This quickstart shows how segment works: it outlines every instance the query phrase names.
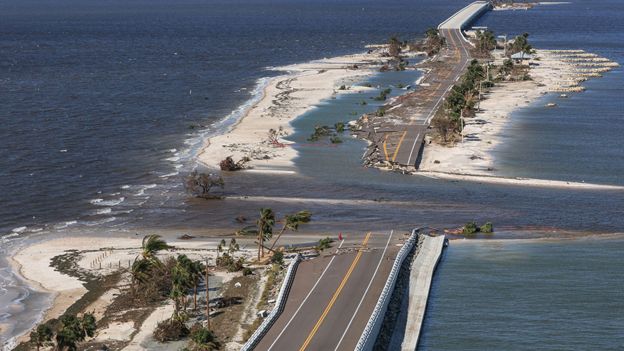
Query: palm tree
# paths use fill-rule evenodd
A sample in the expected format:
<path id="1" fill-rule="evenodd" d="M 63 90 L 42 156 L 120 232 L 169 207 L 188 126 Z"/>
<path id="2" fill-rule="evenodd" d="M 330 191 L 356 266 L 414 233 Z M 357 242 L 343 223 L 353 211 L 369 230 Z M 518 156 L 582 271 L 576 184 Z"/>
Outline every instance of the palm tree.
<path id="1" fill-rule="evenodd" d="M 57 349 L 61 351 L 67 350 L 72 351 L 77 350 L 77 343 L 85 340 L 86 336 L 93 337 L 96 329 L 95 317 L 89 313 L 85 313 L 82 318 L 77 317 L 74 315 L 65 315 L 60 318 L 61 326 L 56 335 Z"/>
<path id="2" fill-rule="evenodd" d="M 131 285 L 133 290 L 136 292 L 136 286 L 139 284 L 144 284 L 148 282 L 151 274 L 152 263 L 145 259 L 135 260 L 132 266 L 131 271 L 132 281 Z"/>
<path id="3" fill-rule="evenodd" d="M 174 311 L 173 318 L 178 317 L 180 309 L 181 300 L 185 298 L 188 290 L 191 284 L 191 278 L 188 269 L 187 262 L 188 258 L 184 255 L 179 255 L 176 263 L 173 268 L 171 272 L 171 282 L 172 286 L 171 289 L 170 296 L 174 302 Z"/>
<path id="4" fill-rule="evenodd" d="M 52 341 L 53 332 L 48 324 L 39 324 L 35 330 L 30 333 L 30 341 L 36 345 L 37 351 L 39 351 L 40 347 L 48 345 Z"/>
<path id="5" fill-rule="evenodd" d="M 160 235 L 152 234 L 144 237 L 142 241 L 142 251 L 141 255 L 143 259 L 149 260 L 157 264 L 161 264 L 156 255 L 159 251 L 164 250 L 170 248 L 168 244 L 163 240 L 162 240 Z"/>
<path id="6" fill-rule="evenodd" d="M 229 245 L 228 252 L 229 254 L 234 255 L 232 254 L 240 249 L 240 248 L 238 243 L 237 243 L 235 238 L 232 238 Z"/>
<path id="7" fill-rule="evenodd" d="M 265 209 L 263 207 L 260 211 L 260 217 L 256 222 L 258 230 L 258 262 L 264 254 L 264 247 L 263 245 L 264 241 L 270 239 L 273 233 L 273 229 L 275 222 L 275 215 L 273 211 L 269 208 Z"/>
<path id="8" fill-rule="evenodd" d="M 283 226 L 275 240 L 269 250 L 272 251 L 274 247 L 280 238 L 283 233 L 287 230 L 297 231 L 299 226 L 299 225 L 310 222 L 311 218 L 311 212 L 304 210 L 291 215 L 286 215 L 283 221 Z"/>
<path id="9" fill-rule="evenodd" d="M 193 285 L 193 299 L 194 305 L 193 310 L 197 310 L 197 292 L 199 283 L 203 278 L 204 266 L 201 261 L 193 261 L 190 268 L 192 281 Z"/>
<path id="10" fill-rule="evenodd" d="M 153 268 L 162 266 L 161 262 L 156 255 L 159 251 L 171 248 L 159 235 L 152 234 L 144 237 L 142 241 L 142 251 L 135 259 L 131 268 L 132 280 L 132 286 L 135 290 L 137 284 L 143 284 L 148 281 L 152 273 Z"/>
<path id="11" fill-rule="evenodd" d="M 221 253 L 226 245 L 226 242 L 223 238 L 217 247 L 217 259 L 219 255 L 219 253 Z"/>

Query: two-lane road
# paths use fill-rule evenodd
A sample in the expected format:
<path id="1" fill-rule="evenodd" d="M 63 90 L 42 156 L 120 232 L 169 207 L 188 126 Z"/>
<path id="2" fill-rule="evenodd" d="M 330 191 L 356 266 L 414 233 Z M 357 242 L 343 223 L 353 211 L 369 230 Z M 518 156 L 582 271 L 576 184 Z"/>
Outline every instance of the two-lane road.
<path id="1" fill-rule="evenodd" d="M 284 311 L 255 350 L 330 350 L 353 349 L 357 342 L 370 316 L 389 273 L 398 249 L 399 236 L 391 232 L 351 234 L 336 245 L 327 255 L 313 260 L 302 262 L 299 267 Z"/>
<path id="2" fill-rule="evenodd" d="M 417 161 L 428 126 L 438 110 L 442 105 L 445 98 L 448 92 L 461 76 L 471 57 L 469 50 L 469 45 L 465 40 L 460 29 L 439 29 L 440 33 L 446 40 L 449 51 L 447 61 L 452 63 L 452 68 L 439 76 L 436 82 L 432 83 L 433 87 L 433 99 L 429 99 L 424 107 L 425 114 L 417 115 L 412 117 L 409 124 L 404 127 L 404 131 L 401 138 L 392 152 L 393 156 L 392 162 L 405 166 L 416 166 Z"/>

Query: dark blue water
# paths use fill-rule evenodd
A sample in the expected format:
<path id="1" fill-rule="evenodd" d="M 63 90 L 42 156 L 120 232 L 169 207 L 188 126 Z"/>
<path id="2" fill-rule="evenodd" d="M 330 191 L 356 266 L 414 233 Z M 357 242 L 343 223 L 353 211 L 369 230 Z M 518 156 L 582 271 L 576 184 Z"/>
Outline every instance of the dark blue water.
<path id="1" fill-rule="evenodd" d="M 407 229 L 425 224 L 448 227 L 472 220 L 494 220 L 496 227 L 615 232 L 624 229 L 623 192 L 572 191 L 556 189 L 531 189 L 433 180 L 361 168 L 358 158 L 366 148 L 363 142 L 349 139 L 335 148 L 300 147 L 297 162 L 301 175 L 284 177 L 241 173 L 227 174 L 225 195 L 250 195 L 250 199 L 215 202 L 189 200 L 181 186 L 182 176 L 195 166 L 192 153 L 201 145 L 202 137 L 228 127 L 257 94 L 266 78 L 280 73 L 267 68 L 365 50 L 364 44 L 384 42 L 391 34 L 410 39 L 437 24 L 468 2 L 460 0 L 384 1 L 361 0 L 131 1 L 0 1 L 0 236 L 10 234 L 11 240 L 72 230 L 72 234 L 164 230 L 173 233 L 221 229 L 231 233 L 236 215 L 255 216 L 259 207 L 270 206 L 280 213 L 306 207 L 315 214 L 310 231 L 334 232 L 338 226 L 358 231 L 393 228 Z M 571 179 L 621 184 L 622 148 L 617 149 L 621 133 L 621 74 L 618 70 L 588 84 L 588 92 L 572 96 L 549 116 L 539 108 L 518 112 L 518 133 L 509 133 L 510 151 L 499 150 L 502 170 L 538 178 Z M 623 63 L 621 22 L 615 23 L 624 6 L 615 0 L 601 0 L 513 13 L 491 13 L 482 21 L 509 34 L 530 31 L 538 47 L 584 48 Z M 36 319 L 39 300 L 10 276 L 1 275 L 0 299 L 18 300 L 9 319 L 16 333 L 27 328 Z M 298 130 L 291 138 L 303 140 L 314 124 L 346 120 L 355 107 L 346 97 L 328 101 L 293 123 Z M 377 75 L 366 80 L 385 86 L 411 82 L 420 75 L 415 71 L 396 75 Z M 570 112 L 575 122 L 585 126 L 586 134 L 564 126 L 561 111 Z M 294 202 L 251 199 L 265 195 L 305 198 Z M 305 201 L 306 197 L 339 199 L 337 203 Z M 582 16 L 589 4 L 602 10 L 591 16 Z M 597 27 L 597 35 L 588 35 L 582 30 Z M 592 123 L 599 109 L 602 126 Z M 28 313 L 14 313 L 25 306 Z M 579 142 L 570 150 L 570 140 Z M 0 251 L 8 244 L 5 236 Z"/>
<path id="2" fill-rule="evenodd" d="M 0 188 L 0 233 L 24 226 L 40 226 L 51 221 L 72 221 L 85 213 L 85 209 L 99 210 L 88 201 L 108 196 L 127 200 L 132 193 L 127 186 L 162 184 L 164 175 L 176 173 L 169 159 L 188 146 L 183 143 L 192 133 L 190 125 L 208 125 L 227 116 L 247 99 L 259 78 L 277 74 L 264 68 L 364 50 L 364 44 L 386 41 L 393 34 L 411 38 L 438 22 L 462 1 L 313 1 L 86 1 L 0 1 L 0 8 Z"/>
<path id="3" fill-rule="evenodd" d="M 476 241 L 451 244 L 445 253 L 434 278 L 419 350 L 622 350 L 624 346 L 624 272 L 620 269 L 624 263 L 624 240 L 604 240 L 588 239 L 569 241 Z"/>
<path id="4" fill-rule="evenodd" d="M 624 150 L 617 141 L 624 133 L 624 102 L 621 98 L 624 94 L 624 71 L 620 67 L 601 78 L 584 83 L 588 91 L 571 95 L 567 100 L 558 98 L 558 94 L 546 96 L 532 106 L 518 111 L 512 115 L 512 122 L 506 130 L 504 142 L 495 152 L 496 166 L 504 175 L 610 184 L 624 184 Z M 582 49 L 608 58 L 620 64 L 624 64 L 624 24 L 622 20 L 623 2 L 615 0 L 579 1 L 560 5 L 538 6 L 529 11 L 511 11 L 491 12 L 482 17 L 478 24 L 488 26 L 498 34 L 517 35 L 528 31 L 530 41 L 536 48 L 555 49 Z M 558 104 L 557 108 L 545 108 L 546 103 L 553 101 Z"/>

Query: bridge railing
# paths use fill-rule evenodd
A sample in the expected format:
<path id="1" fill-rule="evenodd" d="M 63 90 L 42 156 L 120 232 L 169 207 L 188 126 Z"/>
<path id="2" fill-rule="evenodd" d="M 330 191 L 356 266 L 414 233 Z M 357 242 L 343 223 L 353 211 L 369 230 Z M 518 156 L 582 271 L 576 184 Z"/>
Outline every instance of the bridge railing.
<path id="1" fill-rule="evenodd" d="M 243 346 L 240 351 L 249 351 L 253 350 L 279 317 L 285 307 L 288 295 L 293 283 L 298 265 L 301 260 L 301 255 L 297 254 L 294 260 L 290 264 L 279 292 L 273 309 Z"/>
<path id="2" fill-rule="evenodd" d="M 461 30 L 476 18 L 482 14 L 485 9 L 489 9 L 491 7 L 491 3 L 488 1 L 475 1 L 470 4 L 459 10 L 445 20 L 436 27 L 440 29 L 448 22 L 454 18 L 462 12 L 467 8 L 476 4 L 486 5 L 488 6 L 483 7 L 478 11 L 474 13 L 462 23 Z"/>
<path id="3" fill-rule="evenodd" d="M 354 351 L 369 351 L 373 349 L 375 343 L 383 322 L 392 294 L 394 290 L 400 269 L 405 259 L 412 250 L 417 240 L 420 227 L 413 230 L 411 235 L 405 243 L 398 253 L 383 289 L 375 307 L 359 340 Z"/>

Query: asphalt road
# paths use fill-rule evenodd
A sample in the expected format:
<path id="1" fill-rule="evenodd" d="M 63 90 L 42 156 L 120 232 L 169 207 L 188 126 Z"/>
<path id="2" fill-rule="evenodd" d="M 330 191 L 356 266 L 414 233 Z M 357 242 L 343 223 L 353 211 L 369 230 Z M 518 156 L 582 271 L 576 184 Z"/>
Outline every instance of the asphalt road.
<path id="1" fill-rule="evenodd" d="M 425 114 L 413 116 L 410 124 L 406 125 L 403 136 L 393 148 L 393 162 L 405 166 L 417 166 L 416 163 L 423 144 L 424 137 L 431 120 L 437 111 L 442 105 L 445 97 L 450 89 L 460 77 L 471 58 L 469 50 L 469 45 L 464 39 L 459 29 L 440 29 L 440 33 L 444 36 L 451 53 L 447 60 L 453 62 L 452 69 L 447 71 L 440 75 L 432 85 L 434 85 L 433 94 L 425 103 L 424 108 Z"/>
<path id="2" fill-rule="evenodd" d="M 284 311 L 255 350 L 343 350 L 354 349 L 363 329 L 367 322 L 376 303 L 390 271 L 403 236 L 389 231 L 346 235 L 343 242 L 339 242 L 323 256 L 300 264 Z"/>

